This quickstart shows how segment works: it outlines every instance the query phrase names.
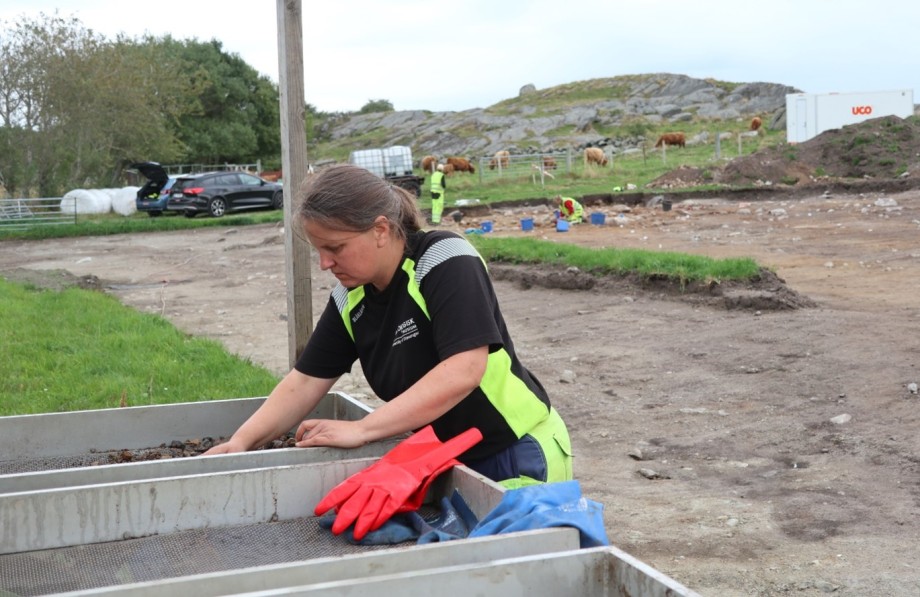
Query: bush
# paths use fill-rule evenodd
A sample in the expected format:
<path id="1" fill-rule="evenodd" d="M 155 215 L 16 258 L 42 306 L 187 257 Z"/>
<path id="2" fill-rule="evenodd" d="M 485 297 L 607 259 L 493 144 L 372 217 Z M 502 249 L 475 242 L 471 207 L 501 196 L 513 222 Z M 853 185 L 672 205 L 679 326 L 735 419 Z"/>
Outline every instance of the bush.
<path id="1" fill-rule="evenodd" d="M 363 114 L 394 111 L 393 105 L 389 100 L 381 99 L 376 100 L 370 100 L 360 109 L 359 113 Z"/>

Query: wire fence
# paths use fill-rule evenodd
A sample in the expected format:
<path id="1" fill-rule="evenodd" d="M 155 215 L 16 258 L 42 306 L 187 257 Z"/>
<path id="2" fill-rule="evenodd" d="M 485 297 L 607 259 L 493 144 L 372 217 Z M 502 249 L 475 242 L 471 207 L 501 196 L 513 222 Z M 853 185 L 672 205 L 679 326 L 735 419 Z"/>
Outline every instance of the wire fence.
<path id="1" fill-rule="evenodd" d="M 77 220 L 77 212 L 75 203 L 73 210 L 62 208 L 62 198 L 24 198 L 22 199 L 0 199 L 0 230 L 17 230 L 40 226 L 68 224 L 75 224 Z"/>
<path id="2" fill-rule="evenodd" d="M 480 158 L 477 165 L 480 183 L 487 181 L 508 177 L 513 178 L 529 178 L 535 183 L 543 185 L 549 180 L 553 179 L 562 174 L 573 172 L 573 162 L 575 154 L 571 149 L 563 152 L 556 152 L 500 155 Z"/>
<path id="3" fill-rule="evenodd" d="M 262 172 L 261 160 L 254 163 L 244 164 L 231 164 L 227 163 L 219 164 L 205 164 L 201 163 L 189 164 L 175 164 L 162 166 L 168 175 L 179 175 L 183 174 L 216 171 L 237 171 L 254 172 L 258 173 Z"/>

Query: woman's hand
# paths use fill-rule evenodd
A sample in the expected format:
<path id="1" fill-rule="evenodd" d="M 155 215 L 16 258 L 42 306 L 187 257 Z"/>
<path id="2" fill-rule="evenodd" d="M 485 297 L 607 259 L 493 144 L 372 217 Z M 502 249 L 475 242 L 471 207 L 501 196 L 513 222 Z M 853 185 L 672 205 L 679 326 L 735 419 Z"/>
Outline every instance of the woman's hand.
<path id="1" fill-rule="evenodd" d="M 344 448 L 354 448 L 362 446 L 371 441 L 366 436 L 359 421 L 354 421 L 319 419 L 309 419 L 300 423 L 295 434 L 296 447 L 305 447 L 326 446 Z"/>
<path id="2" fill-rule="evenodd" d="M 238 453 L 247 451 L 248 447 L 238 440 L 235 441 L 232 436 L 228 441 L 211 448 L 202 454 L 203 456 L 225 454 Z"/>

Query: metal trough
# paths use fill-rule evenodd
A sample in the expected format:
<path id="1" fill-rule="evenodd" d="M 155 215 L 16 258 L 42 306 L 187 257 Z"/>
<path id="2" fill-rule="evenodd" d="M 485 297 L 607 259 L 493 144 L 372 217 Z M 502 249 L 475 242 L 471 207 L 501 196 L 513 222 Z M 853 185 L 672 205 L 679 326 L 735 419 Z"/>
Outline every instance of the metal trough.
<path id="1" fill-rule="evenodd" d="M 372 443 L 354 450 L 327 448 L 283 448 L 203 458 L 190 457 L 107 464 L 110 455 L 127 450 L 152 450 L 163 444 L 195 438 L 230 436 L 264 401 L 264 397 L 151 406 L 6 417 L 0 417 L 0 494 L 64 487 L 226 471 L 378 456 L 390 449 L 396 441 Z M 371 408 L 342 393 L 329 393 L 309 416 L 343 420 L 357 420 L 371 412 Z"/>
<path id="2" fill-rule="evenodd" d="M 309 594 L 314 595 L 427 594 L 437 585 L 439 595 L 605 595 L 638 597 L 691 596 L 695 593 L 615 548 L 578 549 L 578 533 L 573 529 L 548 529 L 426 546 L 356 547 L 318 527 L 311 509 L 333 485 L 374 461 L 368 458 L 5 494 L 0 499 L 0 594 L 37 595 L 67 592 L 85 595 L 112 593 L 139 595 Z M 503 488 L 464 467 L 457 467 L 433 484 L 432 498 L 458 490 L 480 518 L 500 501 Z"/>
<path id="3" fill-rule="evenodd" d="M 562 596 L 621 597 L 700 597 L 697 593 L 614 547 L 552 551 L 518 556 L 513 550 L 506 551 L 499 559 L 468 561 L 460 559 L 445 566 L 429 567 L 397 573 L 385 573 L 367 578 L 352 577 L 347 579 L 328 581 L 313 581 L 302 585 L 260 589 L 243 593 L 231 591 L 235 595 L 259 596 L 300 595 L 338 597 L 376 595 L 425 595 L 436 594 L 440 597 L 465 597 L 473 594 L 482 597 L 555 597 Z M 519 542 L 544 541 L 545 537 L 527 536 L 531 533 L 519 533 L 514 539 Z"/>
<path id="4" fill-rule="evenodd" d="M 371 458 L 254 469 L 0 494 L 0 591 L 32 595 L 103 587 L 140 581 L 152 581 L 198 573 L 214 572 L 367 551 L 321 529 L 312 514 L 315 504 L 336 484 L 375 461 Z M 433 498 L 459 490 L 476 514 L 483 517 L 501 498 L 502 487 L 460 466 L 436 481 Z"/>
<path id="5" fill-rule="evenodd" d="M 576 529 L 556 528 L 430 545 L 354 546 L 320 528 L 312 514 L 315 504 L 337 483 L 372 463 L 396 442 L 381 442 L 356 450 L 312 449 L 272 449 L 243 454 L 85 467 L 83 460 L 114 450 L 141 449 L 188 438 L 229 436 L 265 399 L 254 398 L 18 417 L 0 417 L 0 531 L 0 594 L 37 595 L 66 593 L 77 595 L 282 595 L 430 594 L 435 589 L 440 597 L 468 595 L 602 595 L 640 597 L 695 596 L 689 589 L 615 548 L 579 549 Z M 429 491 L 429 504 L 457 489 L 481 519 L 502 499 L 502 487 L 461 465 L 440 478 Z M 321 402 L 313 416 L 357 420 L 372 410 L 344 394 L 331 393 Z M 423 506 L 424 513 L 434 513 L 432 506 Z"/>

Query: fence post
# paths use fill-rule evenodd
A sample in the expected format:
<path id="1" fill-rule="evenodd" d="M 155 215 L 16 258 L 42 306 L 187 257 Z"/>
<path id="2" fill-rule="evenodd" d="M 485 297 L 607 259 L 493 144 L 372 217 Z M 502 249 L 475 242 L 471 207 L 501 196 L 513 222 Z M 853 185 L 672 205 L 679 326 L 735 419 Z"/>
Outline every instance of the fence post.
<path id="1" fill-rule="evenodd" d="M 715 158 L 720 160 L 721 154 L 721 132 L 717 130 L 716 132 L 715 151 Z"/>

